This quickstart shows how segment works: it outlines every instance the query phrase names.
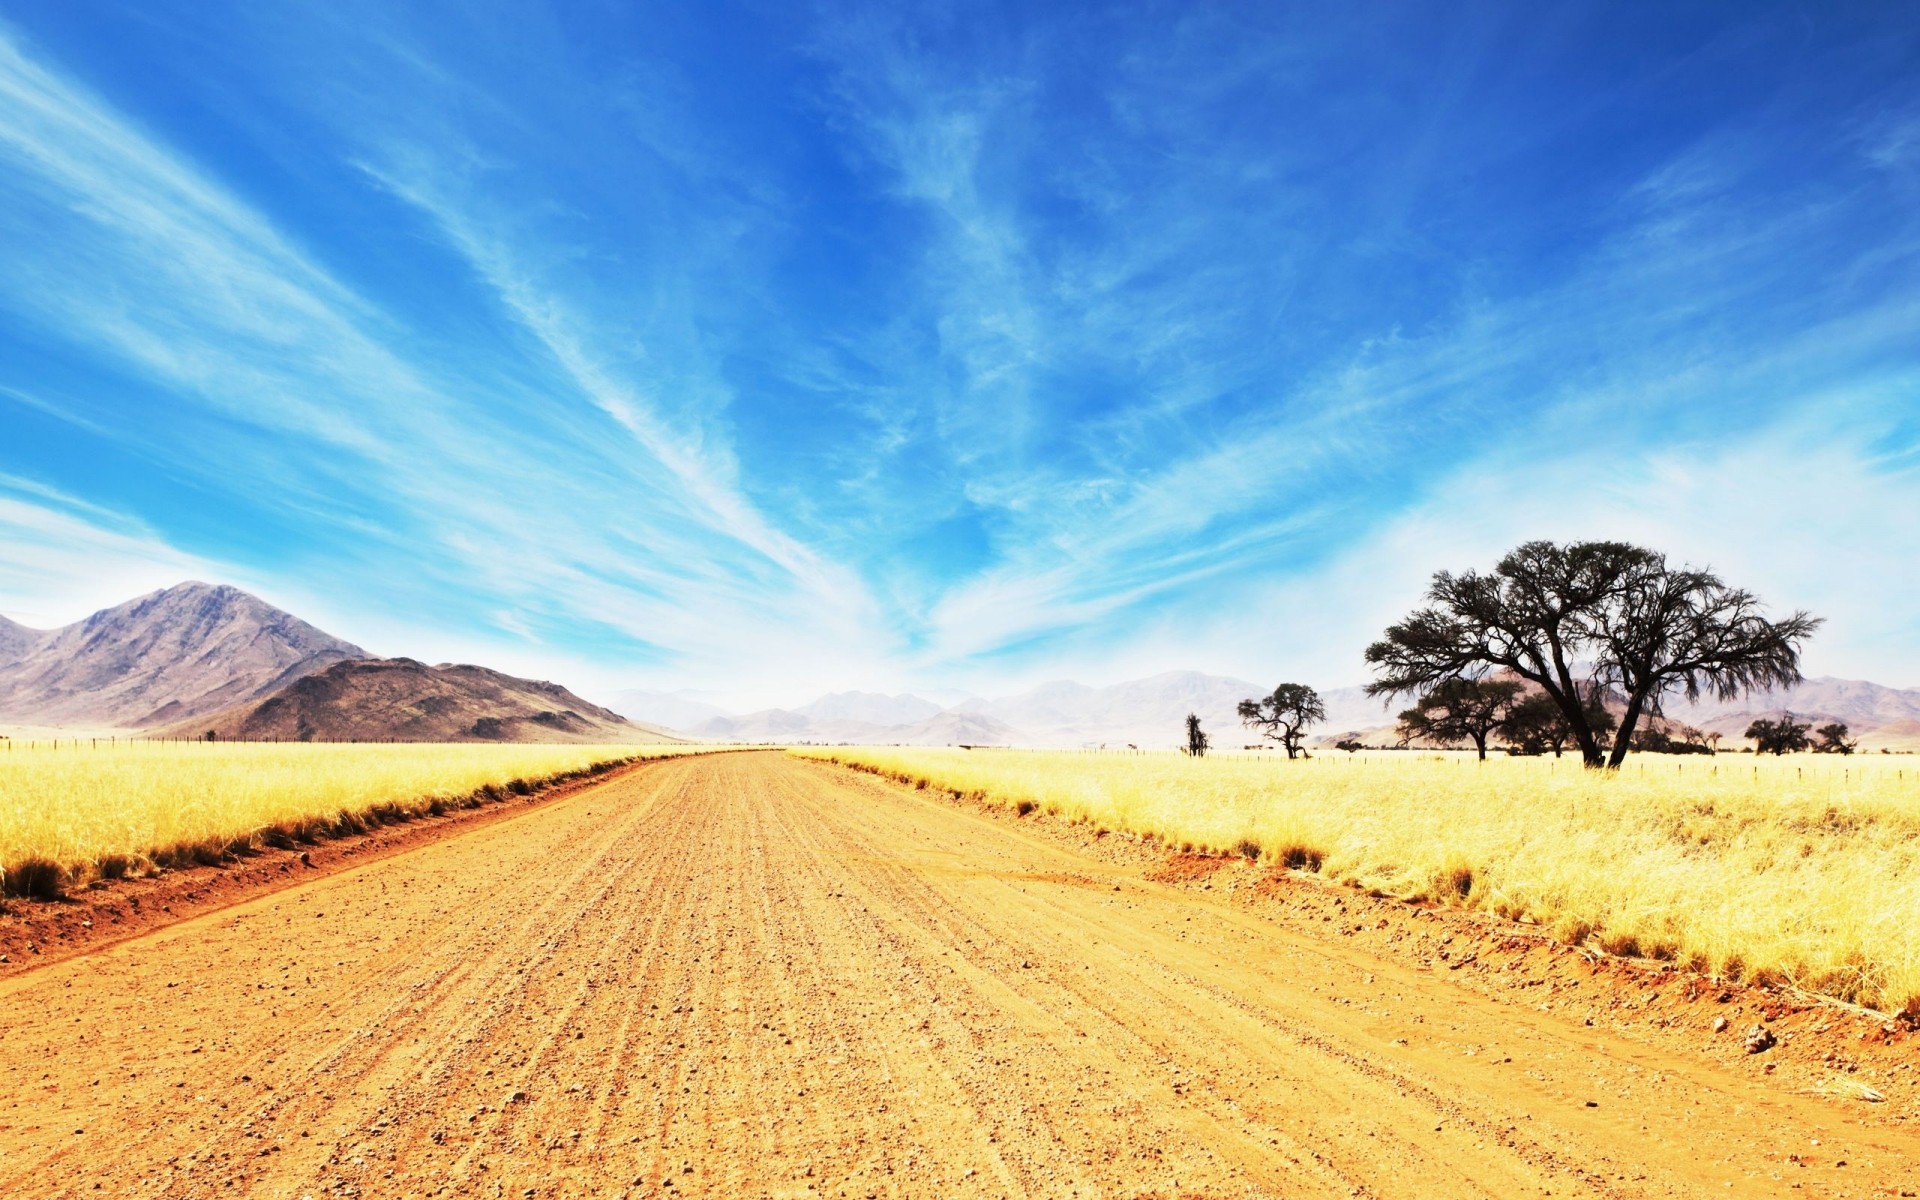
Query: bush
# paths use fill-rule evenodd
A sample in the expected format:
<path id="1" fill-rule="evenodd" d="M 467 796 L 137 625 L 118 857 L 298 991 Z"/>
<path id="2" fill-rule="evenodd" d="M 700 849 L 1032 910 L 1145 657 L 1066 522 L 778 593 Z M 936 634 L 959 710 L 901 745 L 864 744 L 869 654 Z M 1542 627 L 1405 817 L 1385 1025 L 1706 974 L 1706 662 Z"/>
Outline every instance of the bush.
<path id="1" fill-rule="evenodd" d="M 0 871 L 0 894 L 39 900 L 53 900 L 61 897 L 66 880 L 65 873 L 58 864 L 44 857 L 30 856 Z"/>

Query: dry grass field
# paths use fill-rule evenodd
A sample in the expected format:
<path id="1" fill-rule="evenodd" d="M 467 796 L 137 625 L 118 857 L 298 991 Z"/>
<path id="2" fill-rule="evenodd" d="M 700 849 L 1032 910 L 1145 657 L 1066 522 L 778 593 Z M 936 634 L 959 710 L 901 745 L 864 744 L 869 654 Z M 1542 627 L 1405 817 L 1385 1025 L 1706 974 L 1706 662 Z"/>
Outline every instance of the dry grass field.
<path id="1" fill-rule="evenodd" d="M 1636 757 L 1616 775 L 1584 771 L 1575 759 L 1492 759 L 1408 753 L 1328 754 L 1296 763 L 1269 756 L 1128 755 L 1000 750 L 837 748 L 796 753 L 862 767 L 910 784 L 959 792 L 1007 807 L 1031 806 L 1103 829 L 1156 837 L 1177 847 L 1240 853 L 1388 894 L 1459 904 L 1550 927 L 1562 939 L 1619 953 L 1668 958 L 1733 979 L 1772 980 L 1882 1010 L 1920 1009 L 1920 766 L 1905 758 Z"/>
<path id="2" fill-rule="evenodd" d="M 682 747 L 498 744 L 118 743 L 112 747 L 72 741 L 0 748 L 0 894 L 48 896 L 91 879 L 139 873 L 153 868 L 215 862 L 250 848 L 294 843 L 481 802 L 638 758 L 685 752 Z"/>

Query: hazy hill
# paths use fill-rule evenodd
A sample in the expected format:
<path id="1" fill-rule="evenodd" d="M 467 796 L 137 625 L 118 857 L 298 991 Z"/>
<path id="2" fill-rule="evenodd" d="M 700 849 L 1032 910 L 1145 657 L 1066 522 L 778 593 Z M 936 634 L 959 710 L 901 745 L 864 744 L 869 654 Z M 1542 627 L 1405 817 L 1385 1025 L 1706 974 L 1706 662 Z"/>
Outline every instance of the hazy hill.
<path id="1" fill-rule="evenodd" d="M 920 696 L 849 692 L 830 695 L 796 709 L 772 709 L 741 715 L 715 716 L 689 727 L 689 732 L 711 739 L 757 742 L 801 741 L 933 745 L 949 744 L 1059 746 L 1098 744 L 1168 748 L 1182 741 L 1186 714 L 1196 712 L 1221 747 L 1254 740 L 1240 725 L 1235 711 L 1238 703 L 1265 690 L 1247 680 L 1177 670 L 1100 688 L 1065 680 L 1047 683 L 1019 694 L 995 699 L 970 698 L 945 710 Z"/>
<path id="2" fill-rule="evenodd" d="M 1008 746 L 1028 744 L 1021 733 L 987 715 L 950 710 L 941 712 L 913 725 L 895 728 L 884 740 L 891 744 L 930 746 L 965 745 L 984 746 Z"/>
<path id="3" fill-rule="evenodd" d="M 1759 692 L 1727 702 L 1709 697 L 1694 705 L 1669 699 L 1667 714 L 1670 718 L 1717 731 L 1736 739 L 1754 718 L 1792 712 L 1798 719 L 1811 720 L 1816 725 L 1838 720 L 1860 733 L 1901 722 L 1920 721 L 1920 689 L 1896 689 L 1864 681 L 1818 677 L 1779 691 Z"/>
<path id="4" fill-rule="evenodd" d="M 700 699 L 691 691 L 664 692 L 640 689 L 629 689 L 613 693 L 607 697 L 608 707 L 634 721 L 677 730 L 690 730 L 708 721 L 732 715 L 727 710 Z"/>
<path id="5" fill-rule="evenodd" d="M 1251 740 L 1235 715 L 1238 702 L 1272 690 L 1246 680 L 1191 671 L 1174 671 L 1103 687 L 1094 687 L 1069 681 L 1055 681 L 1006 698 L 968 701 L 958 710 L 987 716 L 1021 733 L 1022 744 L 1062 746 L 1101 744 L 1165 748 L 1182 743 L 1187 713 L 1196 713 L 1219 747 Z"/>
<path id="6" fill-rule="evenodd" d="M 1397 735 L 1394 731 L 1397 713 L 1413 705 L 1413 699 L 1402 697 L 1390 702 L 1368 697 L 1362 685 L 1323 691 L 1321 696 L 1328 715 L 1325 722 L 1311 729 L 1310 740 L 1328 743 L 1352 737 L 1369 744 L 1391 744 Z"/>
<path id="7" fill-rule="evenodd" d="M 890 695 L 879 693 L 851 691 L 826 695 L 795 711 L 813 721 L 854 721 L 884 726 L 905 725 L 927 720 L 943 711 L 943 706 L 910 694 Z"/>
<path id="8" fill-rule="evenodd" d="M 903 726 L 848 720 L 816 720 L 797 710 L 769 709 L 741 715 L 716 717 L 697 725 L 690 731 L 700 737 L 717 740 L 756 743 L 803 742 L 894 742 L 893 732 Z"/>
<path id="9" fill-rule="evenodd" d="M 630 722 L 610 710 L 591 704 L 557 684 L 521 679 L 478 666 L 445 664 L 432 667 L 409 658 L 344 661 L 292 682 L 265 700 L 249 702 L 166 729 L 168 735 L 198 737 L 211 730 L 221 739 L 358 741 L 635 743 L 679 740 L 663 732 Z"/>
<path id="10" fill-rule="evenodd" d="M 1182 743 L 1185 715 L 1196 712 L 1217 748 L 1234 748 L 1260 741 L 1237 717 L 1238 701 L 1269 693 L 1273 685 L 1191 671 L 1174 671 L 1102 687 L 1062 680 L 999 698 L 969 698 L 945 710 L 919 696 L 851 692 L 828 695 L 802 707 L 733 715 L 703 705 L 700 721 L 673 725 L 705 738 L 754 742 L 1019 745 L 1030 746 L 1134 745 L 1162 750 Z M 1726 733 L 1725 746 L 1734 747 L 1752 716 L 1777 714 L 1784 707 L 1817 723 L 1845 720 L 1866 749 L 1920 745 L 1920 689 L 1893 689 L 1863 681 L 1812 679 L 1781 695 L 1763 694 L 1729 704 L 1712 702 L 1695 707 L 1669 702 L 1669 718 Z M 1322 690 L 1328 719 L 1311 730 L 1311 740 L 1325 745 L 1352 735 L 1369 744 L 1392 744 L 1396 714 L 1413 703 L 1409 696 L 1390 701 L 1368 698 L 1362 685 Z"/>
<path id="11" fill-rule="evenodd" d="M 149 594 L 54 631 L 31 631 L 9 621 L 0 626 L 0 717 L 42 725 L 83 724 L 140 727 L 172 722 L 266 696 L 302 675 L 342 660 L 366 657 L 366 652 L 236 588 L 189 582 Z"/>

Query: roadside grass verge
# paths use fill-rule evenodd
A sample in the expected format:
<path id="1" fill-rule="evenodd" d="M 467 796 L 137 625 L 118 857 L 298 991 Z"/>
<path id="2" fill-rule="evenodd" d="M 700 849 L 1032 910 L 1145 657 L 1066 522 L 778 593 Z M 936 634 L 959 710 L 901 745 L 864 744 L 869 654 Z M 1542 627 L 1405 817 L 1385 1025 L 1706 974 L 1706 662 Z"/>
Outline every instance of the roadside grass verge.
<path id="1" fill-rule="evenodd" d="M 51 899 L 96 880 L 137 876 L 171 868 L 219 864 L 269 847 L 285 849 L 526 795 L 561 782 L 598 775 L 639 759 L 691 752 L 690 747 L 460 744 L 134 743 L 107 748 L 15 748 L 0 754 L 0 897 Z"/>
<path id="2" fill-rule="evenodd" d="M 1585 771 L 1572 759 L 1492 759 L 1412 753 L 1323 756 L 1293 763 L 1268 757 L 891 748 L 834 748 L 791 751 L 1021 812 L 1039 810 L 1096 828 L 1155 839 L 1170 848 L 1238 855 L 1404 899 L 1462 906 L 1545 927 L 1562 940 L 1612 953 L 1668 960 L 1730 980 L 1781 983 L 1870 1008 L 1920 1014 L 1920 763 L 1904 758 L 1636 756 L 1617 775 Z"/>

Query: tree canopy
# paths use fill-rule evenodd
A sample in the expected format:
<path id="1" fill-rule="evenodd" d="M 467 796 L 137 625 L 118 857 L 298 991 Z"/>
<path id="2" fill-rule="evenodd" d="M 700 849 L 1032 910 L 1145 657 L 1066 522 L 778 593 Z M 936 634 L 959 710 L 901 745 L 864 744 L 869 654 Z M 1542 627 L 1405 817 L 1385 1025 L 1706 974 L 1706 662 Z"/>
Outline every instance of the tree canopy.
<path id="1" fill-rule="evenodd" d="M 1742 737 L 1755 741 L 1755 753 L 1770 753 L 1777 756 L 1808 749 L 1812 743 L 1808 736 L 1809 723 L 1795 721 L 1790 712 L 1777 719 L 1759 718 L 1750 723 Z"/>
<path id="2" fill-rule="evenodd" d="M 1850 755 L 1857 747 L 1857 741 L 1849 738 L 1849 728 L 1845 723 L 1833 722 L 1820 727 L 1816 732 L 1821 740 L 1813 747 L 1817 752 Z"/>
<path id="3" fill-rule="evenodd" d="M 1260 730 L 1263 736 L 1280 742 L 1286 750 L 1289 760 L 1305 753 L 1301 743 L 1306 728 L 1325 719 L 1324 705 L 1314 689 L 1304 684 L 1282 683 L 1267 697 L 1240 701 L 1237 713 L 1246 725 Z"/>
<path id="4" fill-rule="evenodd" d="M 1485 760 L 1489 735 L 1506 722 L 1522 692 L 1522 685 L 1516 680 L 1455 678 L 1442 681 L 1420 698 L 1416 706 L 1398 715 L 1403 743 L 1419 737 L 1446 746 L 1472 741 L 1481 760 Z"/>
<path id="5" fill-rule="evenodd" d="M 1801 610 L 1775 621 L 1763 616 L 1758 598 L 1704 569 L 1672 566 L 1660 552 L 1624 543 L 1533 541 L 1512 550 L 1489 572 L 1435 573 L 1423 606 L 1389 629 L 1365 653 L 1377 676 L 1367 690 L 1374 695 L 1415 694 L 1450 679 L 1478 679 L 1502 669 L 1537 687 L 1554 702 L 1586 765 L 1617 767 L 1629 749 L 1641 717 L 1659 714 L 1667 695 L 1736 697 L 1748 691 L 1785 686 L 1798 681 L 1800 647 L 1821 622 Z M 1591 715 L 1592 698 L 1606 691 L 1616 692 L 1625 706 L 1609 753 Z"/>

